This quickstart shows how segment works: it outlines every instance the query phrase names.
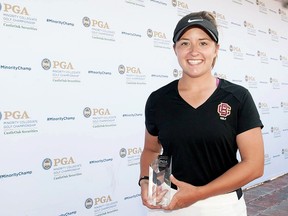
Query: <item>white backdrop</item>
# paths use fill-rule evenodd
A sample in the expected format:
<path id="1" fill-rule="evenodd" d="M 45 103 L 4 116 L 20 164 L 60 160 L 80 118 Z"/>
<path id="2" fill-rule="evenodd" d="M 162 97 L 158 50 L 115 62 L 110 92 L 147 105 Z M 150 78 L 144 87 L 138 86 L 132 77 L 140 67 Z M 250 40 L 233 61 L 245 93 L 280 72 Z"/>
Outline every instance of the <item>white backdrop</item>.
<path id="1" fill-rule="evenodd" d="M 219 24 L 221 50 L 213 73 L 217 76 L 247 87 L 253 96 L 264 124 L 263 133 L 265 144 L 265 176 L 246 186 L 250 186 L 288 172 L 288 93 L 288 10 L 281 7 L 280 2 L 275 0 L 223 0 L 219 1 L 211 0 L 106 0 L 100 1 L 86 0 L 38 1 L 34 0 L 0 1 L 0 146 L 0 216 L 56 216 L 145 215 L 146 210 L 141 203 L 139 188 L 137 184 L 139 173 L 139 158 L 143 147 L 144 129 L 144 107 L 147 97 L 152 91 L 173 80 L 181 77 L 181 70 L 177 63 L 172 47 L 172 34 L 177 21 L 183 16 L 192 11 L 207 10 L 213 12 Z"/>

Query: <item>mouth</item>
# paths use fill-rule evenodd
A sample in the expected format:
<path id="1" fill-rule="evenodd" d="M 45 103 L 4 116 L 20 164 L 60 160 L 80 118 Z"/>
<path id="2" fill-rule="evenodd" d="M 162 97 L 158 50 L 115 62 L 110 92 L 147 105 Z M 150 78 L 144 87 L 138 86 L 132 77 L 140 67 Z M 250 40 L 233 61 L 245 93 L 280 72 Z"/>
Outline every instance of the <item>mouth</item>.
<path id="1" fill-rule="evenodd" d="M 197 65 L 203 62 L 203 60 L 188 60 L 188 63 L 191 65 Z"/>

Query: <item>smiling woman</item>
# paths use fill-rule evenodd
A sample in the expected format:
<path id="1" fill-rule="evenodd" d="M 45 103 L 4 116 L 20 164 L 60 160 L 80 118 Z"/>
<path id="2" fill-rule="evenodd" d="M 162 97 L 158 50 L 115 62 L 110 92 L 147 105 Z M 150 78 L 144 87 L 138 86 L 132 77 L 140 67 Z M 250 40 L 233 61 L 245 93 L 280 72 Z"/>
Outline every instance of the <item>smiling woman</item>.
<path id="1" fill-rule="evenodd" d="M 183 70 L 183 74 L 181 78 L 166 85 L 151 93 L 147 100 L 145 110 L 145 119 L 146 129 L 144 147 L 140 162 L 140 180 L 142 203 L 149 208 L 148 216 L 176 215 L 187 216 L 193 215 L 202 216 L 220 215 L 225 216 L 246 216 L 247 213 L 241 187 L 263 175 L 264 154 L 261 130 L 263 125 L 252 97 L 246 88 L 213 76 L 212 72 L 219 50 L 217 25 L 212 14 L 204 11 L 189 14 L 182 18 L 176 26 L 173 39 L 173 47 L 179 64 Z M 171 192 L 173 196 L 168 206 L 153 205 L 149 202 L 147 194 L 148 188 L 148 180 L 142 176 L 148 176 L 148 167 L 160 153 L 173 159 L 172 160 Z M 236 157 L 236 153 L 239 149 L 241 157 L 240 163 Z"/>

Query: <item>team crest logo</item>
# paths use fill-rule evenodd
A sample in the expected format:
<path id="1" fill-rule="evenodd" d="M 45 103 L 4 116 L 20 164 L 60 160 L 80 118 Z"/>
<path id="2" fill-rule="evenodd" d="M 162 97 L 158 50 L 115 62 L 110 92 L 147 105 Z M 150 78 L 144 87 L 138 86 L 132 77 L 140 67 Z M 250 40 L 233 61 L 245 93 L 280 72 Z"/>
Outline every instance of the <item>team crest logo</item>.
<path id="1" fill-rule="evenodd" d="M 226 103 L 220 103 L 218 106 L 217 111 L 220 117 L 220 119 L 226 120 L 226 117 L 230 115 L 231 113 L 231 107 Z"/>

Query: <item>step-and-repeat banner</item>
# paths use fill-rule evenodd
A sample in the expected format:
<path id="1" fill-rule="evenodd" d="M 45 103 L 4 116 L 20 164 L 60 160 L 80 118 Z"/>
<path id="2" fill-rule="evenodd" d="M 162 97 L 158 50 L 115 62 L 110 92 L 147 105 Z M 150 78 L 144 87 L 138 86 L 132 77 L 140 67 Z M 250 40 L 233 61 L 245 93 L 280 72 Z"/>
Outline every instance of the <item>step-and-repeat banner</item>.
<path id="1" fill-rule="evenodd" d="M 182 0 L 102 0 L 22 1 L 0 0 L 0 198 L 0 216 L 56 216 L 145 215 L 146 210 L 141 203 L 139 187 L 137 183 L 139 175 L 139 159 L 143 148 L 144 132 L 144 108 L 147 97 L 154 90 L 173 80 L 180 78 L 182 71 L 178 64 L 173 50 L 172 36 L 175 25 L 181 17 L 193 11 L 206 10 L 213 12 L 219 25 L 221 47 L 216 66 L 213 71 L 214 75 L 244 86 L 248 88 L 255 100 L 264 125 L 263 132 L 265 144 L 265 173 L 263 177 L 251 183 L 247 187 L 288 172 L 288 10 L 282 7 L 280 1 L 272 0 Z"/>

